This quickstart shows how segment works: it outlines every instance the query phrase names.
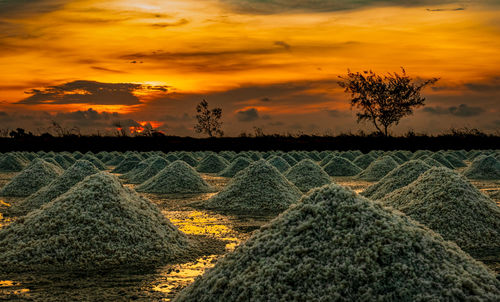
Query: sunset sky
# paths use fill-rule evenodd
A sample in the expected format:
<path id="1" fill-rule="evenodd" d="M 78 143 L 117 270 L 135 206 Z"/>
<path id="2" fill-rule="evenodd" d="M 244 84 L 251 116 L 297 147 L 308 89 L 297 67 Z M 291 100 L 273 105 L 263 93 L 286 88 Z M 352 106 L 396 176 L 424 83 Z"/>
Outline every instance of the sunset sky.
<path id="1" fill-rule="evenodd" d="M 25 128 L 37 133 L 45 132 L 53 119 L 68 128 L 78 126 L 82 132 L 111 131 L 117 121 L 130 128 L 148 122 L 169 135 L 194 136 L 195 105 L 205 98 L 211 107 L 220 106 L 223 110 L 224 132 L 231 137 L 259 126 L 266 133 L 338 134 L 342 132 L 372 131 L 370 124 L 357 124 L 347 96 L 337 84 L 338 76 L 351 71 L 372 70 L 379 73 L 398 71 L 402 65 L 412 77 L 424 79 L 440 77 L 437 85 L 424 91 L 427 105 L 392 130 L 395 135 L 412 129 L 416 132 L 437 133 L 453 128 L 466 127 L 492 132 L 500 130 L 500 1 L 496 0 L 266 0 L 99 0 L 0 0 L 0 128 Z"/>

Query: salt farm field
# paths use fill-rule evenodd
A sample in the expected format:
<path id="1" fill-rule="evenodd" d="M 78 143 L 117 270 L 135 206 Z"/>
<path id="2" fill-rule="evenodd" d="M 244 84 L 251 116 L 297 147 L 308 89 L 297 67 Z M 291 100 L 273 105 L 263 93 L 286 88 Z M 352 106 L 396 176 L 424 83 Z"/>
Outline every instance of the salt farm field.
<path id="1" fill-rule="evenodd" d="M 236 247 L 251 237 L 252 233 L 275 218 L 280 212 L 287 211 L 282 219 L 302 209 L 285 210 L 292 204 L 301 203 L 300 196 L 310 194 L 308 189 L 334 183 L 362 194 L 369 194 L 382 203 L 400 205 L 400 210 L 449 240 L 454 241 L 464 250 L 488 266 L 481 277 L 492 285 L 469 292 L 460 287 L 465 295 L 480 296 L 484 301 L 500 298 L 498 275 L 500 271 L 500 256 L 498 220 L 479 220 L 473 227 L 481 230 L 484 239 L 432 219 L 415 208 L 426 201 L 443 202 L 438 208 L 426 204 L 424 210 L 433 217 L 446 213 L 441 220 L 457 215 L 457 219 L 472 220 L 473 213 L 490 213 L 492 218 L 500 212 L 500 151 L 481 151 L 405 152 L 371 152 L 369 157 L 357 151 L 341 152 L 245 152 L 239 155 L 232 152 L 182 152 L 165 154 L 160 152 L 119 154 L 103 152 L 98 154 L 64 153 L 11 153 L 0 156 L 0 195 L 0 243 L 8 247 L 0 250 L 0 271 L 0 300 L 65 301 L 69 300 L 100 301 L 132 300 L 169 301 L 228 253 L 245 253 Z M 153 215 L 158 211 L 176 227 L 180 235 L 166 234 L 167 246 L 179 245 L 179 249 L 165 257 L 152 254 L 153 260 L 147 268 L 139 269 L 147 257 L 127 258 L 113 259 L 114 244 L 118 244 L 117 250 L 136 245 L 135 238 L 120 240 L 119 244 L 105 232 L 85 239 L 110 242 L 111 252 L 92 257 L 96 270 L 85 271 L 86 266 L 71 262 L 86 256 L 60 248 L 66 245 L 53 238 L 64 232 L 82 232 L 78 223 L 71 224 L 72 230 L 64 223 L 65 212 L 73 209 L 68 205 L 78 198 L 76 220 L 90 201 L 106 198 L 106 190 L 100 187 L 100 182 L 116 187 L 116 194 L 135 204 L 135 198 L 144 197 L 155 206 L 144 215 Z M 111 224 L 133 228 L 136 216 L 117 217 L 113 203 L 99 209 L 104 221 L 109 216 L 116 217 L 102 222 L 105 230 Z M 31 226 L 36 217 L 55 219 L 56 231 L 40 229 L 35 232 L 40 237 L 30 238 L 18 234 Z M 179 301 L 211 300 L 198 294 L 211 279 L 207 278 L 185 293 Z M 449 211 L 449 207 L 463 207 L 470 201 L 487 204 L 470 212 Z M 183 236 L 188 236 L 188 246 L 201 247 L 199 253 L 182 244 Z M 320 200 L 333 196 L 349 196 L 339 188 L 340 192 L 330 196 L 326 190 Z M 430 186 L 442 186 L 435 192 L 417 190 Z M 40 184 L 28 178 L 51 176 Z M 398 287 L 371 294 L 380 296 L 391 290 L 400 293 Z M 93 163 L 78 170 L 74 166 L 84 161 Z M 472 266 L 482 265 L 463 253 Z M 246 272 L 234 266 L 239 279 Z M 355 235 L 357 231 L 348 225 L 344 230 Z M 426 229 L 422 236 L 439 236 Z M 88 196 L 77 190 L 96 190 Z M 297 232 L 289 239 L 300 238 L 305 233 Z M 56 248 L 48 248 L 45 242 L 55 242 Z M 28 268 L 18 270 L 12 261 Z M 264 228 L 260 233 L 269 232 L 276 228 Z M 459 201 L 445 199 L 460 195 Z M 164 232 L 153 227 L 152 234 Z M 21 196 L 26 189 L 32 196 Z M 441 247 L 443 239 L 437 239 L 436 244 Z M 405 201 L 402 195 L 417 200 Z M 397 262 L 398 255 L 392 255 L 393 262 Z M 70 188 L 62 184 L 75 182 Z M 394 244 L 384 238 L 385 245 Z M 127 268 L 129 261 L 137 265 Z M 448 272 L 456 269 L 451 263 Z M 314 246 L 309 252 L 316 256 Z M 224 270 L 222 262 L 216 269 Z M 284 232 L 278 230 L 276 239 Z M 331 290 L 327 297 L 334 299 Z M 127 235 L 113 232 L 118 237 Z M 150 225 L 141 219 L 147 229 Z M 87 174 L 75 175 L 85 170 Z M 493 209 L 489 203 L 498 205 Z M 452 179 L 449 184 L 443 179 Z M 292 265 L 299 266 L 296 260 Z"/>

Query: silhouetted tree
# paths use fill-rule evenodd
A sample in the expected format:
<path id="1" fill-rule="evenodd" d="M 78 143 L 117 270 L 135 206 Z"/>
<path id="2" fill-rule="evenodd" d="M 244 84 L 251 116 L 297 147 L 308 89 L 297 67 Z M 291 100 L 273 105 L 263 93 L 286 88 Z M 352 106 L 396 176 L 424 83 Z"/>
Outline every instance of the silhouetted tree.
<path id="1" fill-rule="evenodd" d="M 339 76 L 342 80 L 337 83 L 347 92 L 351 94 L 351 106 L 356 107 L 359 111 L 357 114 L 358 122 L 365 120 L 371 121 L 379 133 L 385 136 L 388 136 L 388 128 L 394 124 L 398 124 L 401 118 L 412 114 L 414 109 L 424 105 L 425 99 L 420 93 L 423 88 L 429 85 L 436 83 L 439 79 L 435 78 L 423 81 L 417 82 L 405 73 L 405 69 L 402 67 L 402 74 L 395 73 L 382 76 L 377 75 L 373 71 L 353 72 L 349 71 L 346 77 Z"/>
<path id="2" fill-rule="evenodd" d="M 212 110 L 208 109 L 208 101 L 204 100 L 198 104 L 196 108 L 197 113 L 196 117 L 198 124 L 194 126 L 196 133 L 204 133 L 210 136 L 208 137 L 223 136 L 224 133 L 221 128 L 223 123 L 220 121 L 222 116 L 222 108 L 213 108 Z"/>

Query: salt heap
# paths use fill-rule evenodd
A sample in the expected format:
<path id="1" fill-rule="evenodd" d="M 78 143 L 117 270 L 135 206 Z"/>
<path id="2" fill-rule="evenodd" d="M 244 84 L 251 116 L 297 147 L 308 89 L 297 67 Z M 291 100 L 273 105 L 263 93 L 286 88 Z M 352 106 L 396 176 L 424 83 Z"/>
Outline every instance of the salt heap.
<path id="1" fill-rule="evenodd" d="M 215 154 L 210 154 L 204 158 L 199 162 L 197 167 L 197 171 L 201 173 L 218 173 L 225 169 L 228 165 L 228 162 L 223 158 Z"/>
<path id="2" fill-rule="evenodd" d="M 273 156 L 266 161 L 270 162 L 268 163 L 275 167 L 278 171 L 282 173 L 286 171 L 291 167 L 289 163 L 280 156 Z"/>
<path id="3" fill-rule="evenodd" d="M 434 159 L 430 157 L 422 157 L 423 161 L 427 164 L 432 167 L 444 167 L 443 165 Z"/>
<path id="4" fill-rule="evenodd" d="M 134 154 L 125 157 L 112 172 L 113 173 L 118 173 L 123 174 L 128 172 L 135 168 L 143 159 L 138 156 Z"/>
<path id="5" fill-rule="evenodd" d="M 323 168 L 326 173 L 331 176 L 352 176 L 357 174 L 362 171 L 360 168 L 347 159 L 339 156 L 333 156 L 329 163 L 324 166 Z"/>
<path id="6" fill-rule="evenodd" d="M 189 164 L 190 166 L 195 167 L 197 166 L 198 162 L 197 160 L 193 158 L 190 154 L 184 153 L 179 157 L 179 160 L 181 160 Z"/>
<path id="7" fill-rule="evenodd" d="M 181 160 L 177 160 L 169 165 L 153 177 L 143 183 L 136 188 L 137 192 L 157 193 L 161 194 L 180 193 L 200 193 L 213 192 L 214 190 L 198 173 L 198 172 L 185 162 Z"/>
<path id="8" fill-rule="evenodd" d="M 222 191 L 205 202 L 200 206 L 205 208 L 236 212 L 262 212 L 277 212 L 287 209 L 293 203 L 299 200 L 302 195 L 299 189 L 285 178 L 277 169 L 266 161 L 262 159 L 253 163 L 245 169 L 239 172 L 235 176 Z"/>
<path id="9" fill-rule="evenodd" d="M 128 180 L 134 177 L 138 174 L 141 173 L 150 166 L 150 164 L 158 158 L 161 158 L 158 156 L 152 156 L 136 164 L 134 168 L 124 174 L 123 174 L 118 178 Z"/>
<path id="10" fill-rule="evenodd" d="M 433 154 L 429 157 L 435 160 L 445 167 L 449 168 L 450 169 L 454 169 L 455 167 L 440 153 L 437 152 Z"/>
<path id="11" fill-rule="evenodd" d="M 11 154 L 4 154 L 0 160 L 0 172 L 18 172 L 22 170 L 26 165 L 26 162 L 25 162 L 16 156 Z"/>
<path id="12" fill-rule="evenodd" d="M 106 168 L 106 167 L 103 162 L 91 154 L 87 153 L 82 157 L 79 159 L 84 160 L 86 160 L 92 163 L 97 168 L 100 170 L 105 170 Z"/>
<path id="13" fill-rule="evenodd" d="M 288 210 L 253 234 L 251 238 L 218 261 L 216 265 L 179 294 L 175 301 L 390 301 L 434 301 L 447 300 L 494 301 L 500 299 L 500 283 L 486 267 L 473 259 L 454 244 L 443 240 L 440 236 L 409 219 L 362 197 L 343 187 L 333 184 L 313 191 Z"/>
<path id="14" fill-rule="evenodd" d="M 363 154 L 359 156 L 355 158 L 355 159 L 353 162 L 354 164 L 362 169 L 365 169 L 376 159 L 371 156 L 372 155 L 367 154 Z"/>
<path id="15" fill-rule="evenodd" d="M 105 172 L 100 172 L 86 178 L 56 199 L 0 230 L 0 271 L 64 270 L 91 271 L 104 271 L 117 268 L 140 268 L 152 266 L 171 261 L 182 255 L 189 246 L 189 239 L 163 216 L 156 206 L 130 189 L 124 187 L 115 176 Z"/>
<path id="16" fill-rule="evenodd" d="M 447 168 L 432 168 L 423 174 L 416 180 L 409 185 L 387 195 L 380 201 L 401 211 L 440 234 L 447 240 L 454 241 L 463 249 L 470 253 L 477 254 L 488 253 L 492 251 L 500 252 L 500 208 L 488 197 L 482 193 L 463 176 Z"/>
<path id="17" fill-rule="evenodd" d="M 418 178 L 422 174 L 431 168 L 429 165 L 420 160 L 410 160 L 390 172 L 380 180 L 376 183 L 370 186 L 364 190 L 361 194 L 362 195 L 373 200 L 377 200 L 394 191 L 398 189 L 408 185 Z"/>
<path id="18" fill-rule="evenodd" d="M 62 172 L 60 168 L 43 160 L 38 158 L 33 161 L 17 175 L 10 180 L 0 191 L 0 196 L 12 196 L 23 197 L 28 196 L 50 183 L 55 178 L 59 176 Z"/>
<path id="19" fill-rule="evenodd" d="M 125 158 L 124 156 L 120 154 L 115 156 L 106 162 L 107 165 L 112 166 L 116 166 L 120 164 Z"/>
<path id="20" fill-rule="evenodd" d="M 369 181 L 378 181 L 399 165 L 391 156 L 384 156 L 379 158 L 373 162 L 364 170 L 356 178 Z"/>
<path id="21" fill-rule="evenodd" d="M 311 189 L 319 187 L 331 183 L 330 177 L 320 166 L 309 159 L 306 159 L 301 161 L 291 168 L 286 172 L 285 177 L 303 192 L 307 192 Z"/>
<path id="22" fill-rule="evenodd" d="M 233 177 L 240 171 L 248 167 L 252 162 L 253 161 L 245 157 L 237 157 L 228 167 L 219 173 L 219 176 L 226 177 Z"/>
<path id="23" fill-rule="evenodd" d="M 99 172 L 99 170 L 90 162 L 86 160 L 78 160 L 62 174 L 47 185 L 43 187 L 19 203 L 14 203 L 8 212 L 12 215 L 24 215 L 38 208 L 68 191 L 73 186 L 88 176 Z"/>
<path id="24" fill-rule="evenodd" d="M 156 175 L 167 166 L 170 164 L 167 160 L 160 157 L 157 157 L 147 168 L 140 172 L 132 176 L 128 180 L 129 183 L 135 184 L 139 184 L 144 182 L 148 180 Z"/>
<path id="25" fill-rule="evenodd" d="M 500 163 L 497 159 L 492 156 L 481 155 L 475 158 L 472 162 L 470 166 L 463 171 L 464 175 L 471 179 L 489 179 L 500 180 Z"/>
<path id="26" fill-rule="evenodd" d="M 444 154 L 445 159 L 449 162 L 456 168 L 467 167 L 467 165 L 460 159 L 454 155 L 447 153 L 449 154 Z"/>

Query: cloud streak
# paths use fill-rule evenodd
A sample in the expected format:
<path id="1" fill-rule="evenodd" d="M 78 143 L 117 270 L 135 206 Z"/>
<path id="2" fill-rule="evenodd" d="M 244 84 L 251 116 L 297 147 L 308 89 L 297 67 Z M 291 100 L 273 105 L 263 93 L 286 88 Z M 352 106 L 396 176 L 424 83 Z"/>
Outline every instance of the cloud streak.
<path id="1" fill-rule="evenodd" d="M 269 0 L 265 1 L 259 0 L 219 0 L 231 10 L 241 13 L 252 14 L 272 14 L 297 11 L 312 12 L 327 12 L 347 10 L 357 9 L 366 7 L 381 6 L 402 6 L 404 7 L 441 4 L 456 3 L 456 0 L 360 0 L 356 1 L 350 0 Z"/>
<path id="2" fill-rule="evenodd" d="M 445 108 L 439 106 L 433 107 L 427 107 L 423 109 L 423 111 L 431 114 L 438 115 L 450 115 L 458 117 L 471 117 L 480 115 L 486 111 L 480 107 L 469 106 L 465 104 L 461 104 L 458 106 L 453 106 Z"/>
<path id="3" fill-rule="evenodd" d="M 168 90 L 167 86 L 149 86 L 140 84 L 124 83 L 104 83 L 92 81 L 79 80 L 55 86 L 50 86 L 43 89 L 31 89 L 25 93 L 31 95 L 23 100 L 17 102 L 17 104 L 32 105 L 47 104 L 51 105 L 72 104 L 116 105 L 124 105 L 128 106 L 141 104 L 141 100 L 133 93 L 140 90 L 146 90 L 150 92 L 165 92 Z"/>

